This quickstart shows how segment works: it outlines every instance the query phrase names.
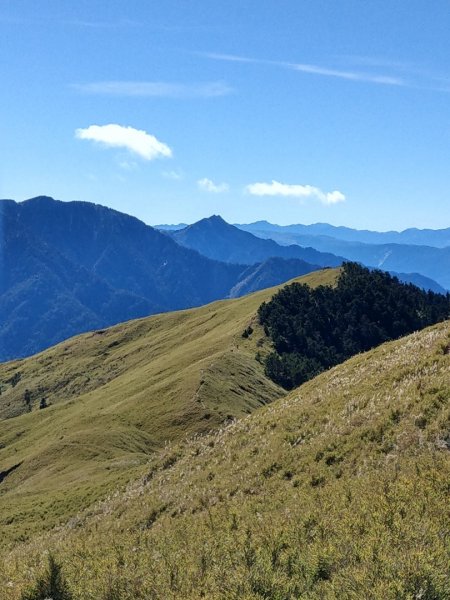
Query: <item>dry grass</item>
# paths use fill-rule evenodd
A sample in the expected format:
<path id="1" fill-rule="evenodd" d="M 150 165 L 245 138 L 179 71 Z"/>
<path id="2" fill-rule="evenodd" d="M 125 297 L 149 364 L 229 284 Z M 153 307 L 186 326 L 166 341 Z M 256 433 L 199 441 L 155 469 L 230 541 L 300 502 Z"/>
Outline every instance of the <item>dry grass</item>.
<path id="1" fill-rule="evenodd" d="M 84 508 L 142 474 L 150 457 L 168 442 L 216 429 L 232 418 L 240 417 L 281 396 L 285 392 L 264 376 L 263 368 L 255 358 L 256 352 L 266 352 L 262 333 L 255 324 L 255 333 L 248 339 L 241 338 L 243 330 L 254 321 L 258 306 L 275 292 L 275 287 L 237 300 L 217 302 L 201 308 L 160 315 L 126 323 L 108 329 L 75 337 L 31 358 L 0 365 L 0 472 L 20 464 L 0 485 L 0 545 L 14 544 L 66 520 Z M 324 270 L 301 278 L 312 285 L 334 282 L 338 271 Z M 39 409 L 40 401 L 45 398 L 48 408 Z"/>
<path id="2" fill-rule="evenodd" d="M 16 600 L 44 568 L 46 551 L 53 551 L 60 561 L 76 600 L 219 599 L 410 599 L 443 600 L 450 597 L 450 514 L 448 501 L 450 474 L 450 325 L 449 321 L 356 357 L 314 379 L 287 396 L 207 436 L 200 436 L 170 444 L 152 456 L 146 468 L 146 476 L 85 511 L 61 528 L 5 554 L 0 570 L 0 586 L 7 600 Z"/>

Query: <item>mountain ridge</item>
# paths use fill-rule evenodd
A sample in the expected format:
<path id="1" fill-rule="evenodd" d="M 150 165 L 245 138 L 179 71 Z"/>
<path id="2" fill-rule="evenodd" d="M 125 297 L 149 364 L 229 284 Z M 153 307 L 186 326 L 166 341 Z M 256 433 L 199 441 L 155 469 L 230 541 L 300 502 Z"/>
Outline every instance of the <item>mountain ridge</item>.
<path id="1" fill-rule="evenodd" d="M 208 218 L 203 219 L 181 230 L 167 232 L 177 243 L 197 251 L 203 255 L 215 260 L 219 260 L 225 262 L 251 265 L 275 257 L 289 259 L 298 259 L 324 267 L 335 267 L 341 265 L 344 259 L 331 253 L 323 253 L 311 248 L 301 248 L 297 245 L 281 246 L 272 240 L 264 240 L 229 224 L 221 217 L 216 214 Z"/>
<path id="2" fill-rule="evenodd" d="M 450 286 L 450 248 L 439 248 L 398 244 L 387 244 L 381 245 L 340 240 L 331 237 L 285 233 L 289 226 L 283 227 L 283 232 L 273 231 L 251 231 L 243 230 L 247 235 L 237 233 L 240 227 L 228 224 L 220 216 L 215 215 L 199 221 L 181 230 L 165 232 L 179 243 L 214 259 L 232 263 L 249 263 L 253 260 L 275 255 L 283 258 L 296 257 L 321 266 L 336 266 L 347 260 L 359 262 L 371 268 L 380 268 L 398 276 L 401 280 L 438 293 L 445 293 Z M 255 241 L 258 235 L 265 243 Z"/>
<path id="3" fill-rule="evenodd" d="M 392 230 L 381 232 L 364 229 L 355 229 L 344 226 L 336 226 L 326 223 L 315 223 L 310 225 L 296 224 L 281 226 L 264 220 L 246 224 L 235 224 L 237 227 L 250 232 L 258 231 L 299 234 L 304 235 L 324 236 L 331 237 L 345 241 L 350 241 L 374 244 L 387 243 L 394 243 L 420 245 L 429 245 L 439 247 L 443 247 L 450 246 L 450 228 L 436 229 L 423 228 L 423 229 L 412 227 L 400 231 Z"/>
<path id="4" fill-rule="evenodd" d="M 161 312 L 199 306 L 230 295 L 239 283 L 243 273 L 248 276 L 248 265 L 228 264 L 210 259 L 193 250 L 182 247 L 168 236 L 146 225 L 142 221 L 101 205 L 84 202 L 60 202 L 44 195 L 19 203 L 10 200 L 0 201 L 0 216 L 3 232 L 0 242 L 0 259 L 3 263 L 0 285 L 0 310 L 7 317 L 0 324 L 0 361 L 31 354 L 79 332 L 108 326 L 118 322 Z M 290 264 L 286 277 L 291 278 L 317 268 L 300 262 L 296 265 Z M 282 282 L 281 276 L 268 266 L 263 285 L 275 285 Z M 22 246 L 13 241 L 17 235 L 22 235 Z M 259 272 L 264 271 L 265 266 L 258 266 Z M 47 257 L 38 261 L 37 256 Z"/>

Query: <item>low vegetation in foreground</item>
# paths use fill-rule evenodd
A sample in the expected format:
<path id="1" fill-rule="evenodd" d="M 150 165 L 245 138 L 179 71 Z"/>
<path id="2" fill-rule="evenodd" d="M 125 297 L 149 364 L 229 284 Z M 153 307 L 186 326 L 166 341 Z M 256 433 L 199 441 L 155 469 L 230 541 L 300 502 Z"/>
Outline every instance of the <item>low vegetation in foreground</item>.
<path id="1" fill-rule="evenodd" d="M 143 478 L 77 516 L 58 529 L 3 554 L 0 564 L 0 589 L 5 600 L 38 599 L 36 583 L 48 570 L 48 551 L 59 566 L 67 595 L 74 600 L 191 600 L 205 598 L 212 600 L 376 599 L 443 600 L 450 598 L 450 513 L 448 504 L 450 473 L 450 325 L 448 321 L 357 356 L 311 380 L 287 396 L 211 434 L 169 444 L 150 459 Z"/>
<path id="2" fill-rule="evenodd" d="M 273 287 L 236 300 L 221 301 L 196 309 L 162 314 L 77 336 L 33 357 L 0 365 L 0 547 L 28 540 L 35 534 L 65 522 L 79 511 L 140 476 L 145 470 L 149 459 L 168 443 L 196 434 L 205 434 L 284 395 L 285 391 L 265 376 L 263 364 L 255 358 L 258 351 L 263 356 L 270 351 L 270 342 L 257 322 L 256 314 L 259 305 L 279 289 Z M 333 269 L 308 274 L 302 280 L 310 285 L 333 284 L 338 273 Z M 242 338 L 242 332 L 251 325 L 255 331 L 249 339 Z"/>
<path id="3" fill-rule="evenodd" d="M 336 286 L 320 286 L 313 289 L 299 282 L 295 282 L 282 288 L 270 301 L 262 304 L 258 312 L 260 321 L 273 343 L 274 349 L 265 360 L 265 372 L 273 381 L 287 389 L 293 389 L 324 370 L 336 365 L 356 354 L 373 348 L 380 344 L 400 337 L 450 318 L 450 294 L 443 295 L 424 291 L 413 285 L 402 283 L 396 278 L 380 270 L 372 271 L 355 263 L 345 263 Z"/>

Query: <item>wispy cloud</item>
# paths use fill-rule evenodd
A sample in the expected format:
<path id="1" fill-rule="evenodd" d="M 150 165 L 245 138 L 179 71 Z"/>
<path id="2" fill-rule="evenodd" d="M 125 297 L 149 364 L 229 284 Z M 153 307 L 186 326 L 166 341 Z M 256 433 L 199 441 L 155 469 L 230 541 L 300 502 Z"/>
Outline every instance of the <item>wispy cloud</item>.
<path id="1" fill-rule="evenodd" d="M 314 198 L 326 205 L 330 205 L 345 201 L 345 195 L 341 192 L 337 190 L 330 192 L 324 192 L 319 188 L 310 185 L 292 184 L 281 183 L 277 181 L 273 180 L 269 183 L 265 182 L 255 183 L 247 185 L 245 189 L 247 193 L 257 196 L 271 196 L 292 197 L 304 199 L 309 198 Z"/>
<path id="2" fill-rule="evenodd" d="M 79 139 L 92 141 L 107 147 L 120 148 L 124 148 L 146 160 L 151 160 L 162 157 L 172 157 L 172 151 L 170 147 L 152 135 L 143 130 L 139 130 L 129 126 L 123 126 L 116 124 L 100 125 L 92 125 L 86 128 L 80 128 L 75 131 L 75 137 Z"/>
<path id="3" fill-rule="evenodd" d="M 231 62 L 246 63 L 272 64 L 272 61 L 269 61 L 240 56 L 231 54 L 219 53 L 213 53 L 210 52 L 206 53 L 198 53 L 199 55 L 207 57 L 212 59 Z"/>
<path id="4" fill-rule="evenodd" d="M 198 83 L 184 83 L 149 81 L 102 81 L 96 82 L 76 84 L 72 84 L 71 87 L 79 92 L 87 94 L 134 97 L 155 97 L 178 98 L 210 98 L 224 96 L 233 93 L 233 88 L 223 81 L 218 81 Z"/>
<path id="5" fill-rule="evenodd" d="M 137 169 L 138 169 L 138 165 L 136 162 L 124 159 L 118 160 L 118 164 L 120 168 L 126 171 L 133 171 Z"/>
<path id="6" fill-rule="evenodd" d="M 164 171 L 162 172 L 162 176 L 167 179 L 178 181 L 182 180 L 184 178 L 184 174 L 180 171 L 174 170 L 167 170 L 169 171 Z"/>
<path id="7" fill-rule="evenodd" d="M 325 76 L 332 77 L 354 81 L 365 82 L 377 84 L 397 86 L 405 86 L 406 82 L 404 79 L 397 77 L 386 75 L 381 75 L 358 72 L 326 68 L 315 65 L 305 64 L 286 63 L 285 66 L 300 72 Z"/>
<path id="8" fill-rule="evenodd" d="M 346 55 L 337 56 L 333 58 L 334 62 L 344 66 L 334 67 L 308 63 L 300 63 L 284 61 L 276 61 L 223 53 L 199 53 L 200 55 L 211 59 L 237 63 L 262 65 L 291 70 L 302 73 L 357 82 L 388 86 L 393 86 L 449 93 L 450 89 L 450 76 L 426 67 L 408 62 L 383 58 Z"/>
<path id="9" fill-rule="evenodd" d="M 381 68 L 391 70 L 396 70 L 408 72 L 416 71 L 416 67 L 413 63 L 409 62 L 380 57 L 355 55 L 343 54 L 345 55 L 338 55 L 337 59 L 348 64 L 368 67 Z"/>
<path id="10" fill-rule="evenodd" d="M 202 54 L 210 59 L 232 62 L 256 64 L 272 66 L 296 71 L 308 74 L 338 78 L 353 81 L 395 86 L 405 86 L 409 84 L 403 78 L 390 75 L 358 71 L 337 69 L 313 64 L 266 60 L 262 59 L 257 59 L 236 55 L 213 53 Z"/>
<path id="11" fill-rule="evenodd" d="M 130 27 L 137 27 L 143 25 L 139 22 L 134 20 L 128 19 L 124 19 L 116 21 L 93 21 L 78 19 L 72 20 L 66 20 L 62 22 L 65 25 L 94 29 L 114 29 Z"/>
<path id="12" fill-rule="evenodd" d="M 37 11 L 33 11 L 33 14 L 28 14 L 20 16 L 13 15 L 0 14 L 0 23 L 12 25 L 45 26 L 53 26 L 58 27 L 63 26 L 84 28 L 93 29 L 115 29 L 133 27 L 138 27 L 142 26 L 142 22 L 129 19 L 122 19 L 114 21 L 98 21 L 78 19 L 60 19 L 54 15 L 48 16 L 37 14 Z"/>
<path id="13" fill-rule="evenodd" d="M 388 59 L 384 58 L 353 55 L 346 55 L 339 58 L 349 63 L 347 64 L 362 66 L 366 68 L 382 68 L 385 70 L 390 71 L 394 74 L 399 73 L 408 78 L 408 86 L 413 88 L 420 89 L 444 92 L 450 92 L 450 76 L 427 66 L 422 64 L 415 64 L 411 62 Z"/>
<path id="14" fill-rule="evenodd" d="M 204 191 L 212 193 L 219 193 L 228 192 L 229 188 L 228 184 L 224 183 L 217 184 L 208 178 L 204 178 L 197 181 L 198 188 Z"/>

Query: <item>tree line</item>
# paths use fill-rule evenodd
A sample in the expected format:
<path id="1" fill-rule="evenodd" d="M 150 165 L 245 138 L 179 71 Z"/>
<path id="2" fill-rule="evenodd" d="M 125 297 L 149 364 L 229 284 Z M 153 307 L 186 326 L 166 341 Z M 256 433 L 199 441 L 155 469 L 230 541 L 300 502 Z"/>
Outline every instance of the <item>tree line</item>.
<path id="1" fill-rule="evenodd" d="M 436 323 L 450 318 L 450 293 L 445 295 L 424 291 L 413 285 L 401 283 L 398 279 L 381 270 L 370 270 L 355 263 L 344 263 L 336 287 L 322 286 L 313 289 L 304 284 L 294 283 L 281 289 L 270 302 L 264 302 L 258 309 L 259 320 L 273 343 L 274 351 L 267 356 L 265 363 L 266 374 L 274 381 L 286 389 L 292 389 L 320 373 L 360 352 L 366 351 L 384 342 L 398 338 Z"/>

